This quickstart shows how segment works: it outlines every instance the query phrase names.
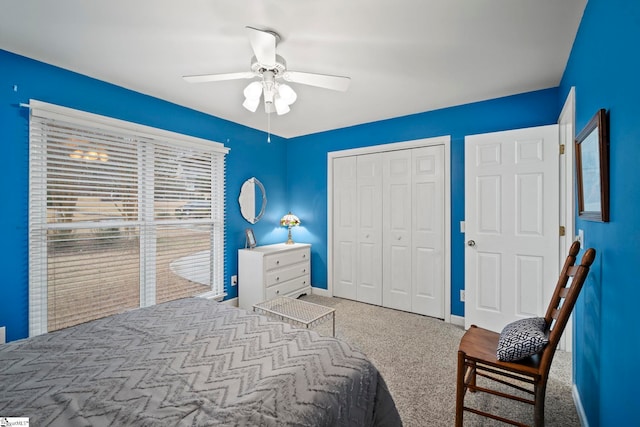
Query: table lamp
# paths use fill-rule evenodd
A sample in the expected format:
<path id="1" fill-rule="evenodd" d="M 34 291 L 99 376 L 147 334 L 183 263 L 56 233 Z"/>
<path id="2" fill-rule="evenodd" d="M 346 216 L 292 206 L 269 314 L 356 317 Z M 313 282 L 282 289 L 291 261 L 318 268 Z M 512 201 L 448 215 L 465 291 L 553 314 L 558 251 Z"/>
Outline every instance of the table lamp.
<path id="1" fill-rule="evenodd" d="M 280 225 L 288 227 L 288 239 L 286 243 L 287 244 L 292 244 L 295 242 L 292 240 L 291 229 L 292 227 L 300 225 L 300 221 L 298 217 L 289 212 L 289 213 L 283 216 L 280 221 Z"/>

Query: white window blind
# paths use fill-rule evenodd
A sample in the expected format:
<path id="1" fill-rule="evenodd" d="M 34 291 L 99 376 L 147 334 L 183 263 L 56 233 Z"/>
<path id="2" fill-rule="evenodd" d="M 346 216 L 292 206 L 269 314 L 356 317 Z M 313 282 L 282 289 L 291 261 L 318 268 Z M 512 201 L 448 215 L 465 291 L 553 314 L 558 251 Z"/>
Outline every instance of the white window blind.
<path id="1" fill-rule="evenodd" d="M 225 155 L 228 151 L 221 144 L 65 108 L 32 100 L 30 124 L 30 194 L 29 198 L 30 256 L 30 336 L 51 331 L 134 308 L 199 294 L 220 297 L 224 295 L 224 204 Z"/>

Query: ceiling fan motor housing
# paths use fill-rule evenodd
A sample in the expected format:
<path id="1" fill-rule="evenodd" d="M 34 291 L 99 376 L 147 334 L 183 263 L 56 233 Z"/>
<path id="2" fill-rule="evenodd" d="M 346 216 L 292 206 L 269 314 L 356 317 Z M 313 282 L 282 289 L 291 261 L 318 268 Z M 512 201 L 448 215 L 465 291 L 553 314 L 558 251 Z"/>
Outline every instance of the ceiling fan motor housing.
<path id="1" fill-rule="evenodd" d="M 260 63 L 254 55 L 251 60 L 251 70 L 257 74 L 262 75 L 265 71 L 269 71 L 273 72 L 276 77 L 278 76 L 286 70 L 286 61 L 280 55 L 276 55 L 275 65 L 267 65 Z"/>

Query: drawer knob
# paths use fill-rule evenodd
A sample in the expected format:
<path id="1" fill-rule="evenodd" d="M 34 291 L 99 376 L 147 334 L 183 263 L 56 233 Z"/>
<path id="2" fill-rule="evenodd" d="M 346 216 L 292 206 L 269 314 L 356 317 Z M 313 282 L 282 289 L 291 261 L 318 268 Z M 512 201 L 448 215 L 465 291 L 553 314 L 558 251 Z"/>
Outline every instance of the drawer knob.
<path id="1" fill-rule="evenodd" d="M 302 272 L 305 273 L 306 273 L 306 269 L 303 269 Z"/>
<path id="2" fill-rule="evenodd" d="M 279 281 L 281 279 L 278 277 L 276 277 L 276 281 Z"/>
<path id="3" fill-rule="evenodd" d="M 281 262 L 278 260 L 277 259 L 276 264 L 279 264 Z"/>
<path id="4" fill-rule="evenodd" d="M 276 294 L 279 294 L 281 292 L 278 290 L 276 290 Z"/>
<path id="5" fill-rule="evenodd" d="M 303 254 L 302 257 L 305 258 L 306 258 L 306 254 Z"/>

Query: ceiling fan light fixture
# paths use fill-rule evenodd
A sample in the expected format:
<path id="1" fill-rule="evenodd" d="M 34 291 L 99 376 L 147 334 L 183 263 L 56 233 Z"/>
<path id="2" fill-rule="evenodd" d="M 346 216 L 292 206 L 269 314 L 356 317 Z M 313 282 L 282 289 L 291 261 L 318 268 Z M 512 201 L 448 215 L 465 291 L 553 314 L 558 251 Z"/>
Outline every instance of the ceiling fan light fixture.
<path id="1" fill-rule="evenodd" d="M 257 81 L 253 81 L 253 82 L 246 86 L 244 90 L 244 96 L 248 99 L 259 99 L 262 93 L 262 82 Z"/>
<path id="2" fill-rule="evenodd" d="M 297 99 L 297 95 L 295 91 L 288 85 L 284 84 L 278 84 L 278 90 L 279 98 L 288 105 L 293 104 Z"/>
<path id="3" fill-rule="evenodd" d="M 274 102 L 275 109 L 278 115 L 282 115 L 288 113 L 290 110 L 289 104 L 282 98 L 280 96 L 276 96 Z"/>
<path id="4" fill-rule="evenodd" d="M 260 103 L 260 98 L 259 96 L 256 98 L 246 98 L 242 105 L 248 110 L 252 112 L 256 111 L 258 106 Z"/>

